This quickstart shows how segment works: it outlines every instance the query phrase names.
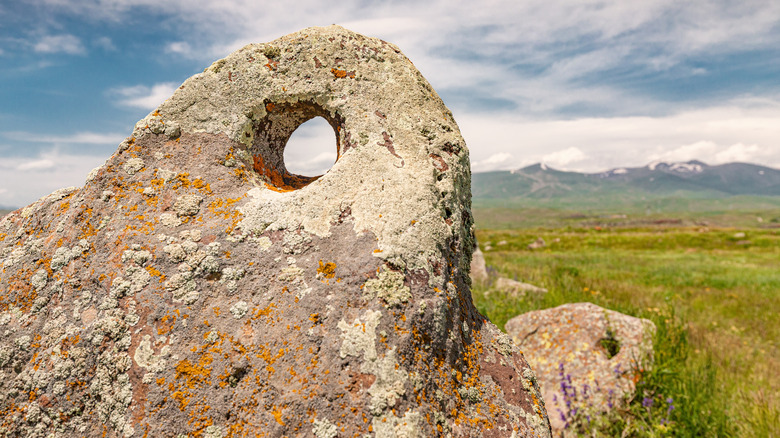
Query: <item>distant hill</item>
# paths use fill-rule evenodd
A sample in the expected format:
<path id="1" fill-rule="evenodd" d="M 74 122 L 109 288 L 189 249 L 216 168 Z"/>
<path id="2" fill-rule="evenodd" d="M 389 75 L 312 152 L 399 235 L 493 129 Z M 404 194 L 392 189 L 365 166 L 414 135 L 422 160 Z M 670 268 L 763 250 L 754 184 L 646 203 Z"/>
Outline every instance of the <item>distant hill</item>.
<path id="1" fill-rule="evenodd" d="M 475 205 L 480 207 L 521 205 L 530 206 L 589 208 L 611 208 L 627 205 L 638 207 L 644 204 L 663 202 L 678 202 L 688 200 L 758 199 L 765 200 L 768 196 L 772 205 L 780 200 L 780 170 L 752 164 L 734 163 L 710 166 L 700 161 L 690 161 L 681 163 L 655 162 L 643 167 L 614 169 L 604 172 L 591 174 L 556 170 L 543 164 L 536 164 L 518 170 L 478 173 L 472 174 L 472 192 Z"/>

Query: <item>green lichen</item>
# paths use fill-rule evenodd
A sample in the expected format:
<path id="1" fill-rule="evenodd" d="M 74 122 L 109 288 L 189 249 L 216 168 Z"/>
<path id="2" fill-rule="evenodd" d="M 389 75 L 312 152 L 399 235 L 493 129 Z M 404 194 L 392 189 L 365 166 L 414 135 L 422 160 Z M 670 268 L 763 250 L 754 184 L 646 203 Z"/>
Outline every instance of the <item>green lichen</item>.
<path id="1" fill-rule="evenodd" d="M 371 279 L 367 280 L 364 286 L 363 291 L 364 296 L 369 299 L 377 297 L 385 301 L 388 307 L 397 306 L 408 301 L 411 297 L 411 291 L 409 287 L 404 284 L 404 274 L 400 272 L 388 270 L 382 270 L 376 279 Z"/>

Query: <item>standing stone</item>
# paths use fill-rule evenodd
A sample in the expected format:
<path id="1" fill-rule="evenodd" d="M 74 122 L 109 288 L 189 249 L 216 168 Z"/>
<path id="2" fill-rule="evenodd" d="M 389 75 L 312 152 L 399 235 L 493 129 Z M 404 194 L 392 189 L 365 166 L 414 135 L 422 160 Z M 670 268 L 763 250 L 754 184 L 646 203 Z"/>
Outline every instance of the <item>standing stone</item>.
<path id="1" fill-rule="evenodd" d="M 477 245 L 475 247 L 470 266 L 470 275 L 473 283 L 480 284 L 484 284 L 489 281 L 489 277 L 485 260 L 484 255 Z"/>
<path id="2" fill-rule="evenodd" d="M 474 310 L 467 279 L 473 246 L 468 150 L 450 113 L 430 85 L 395 45 L 332 26 L 306 29 L 265 44 L 249 44 L 186 81 L 170 98 L 142 120 L 105 165 L 93 171 L 84 187 L 59 190 L 0 221 L 0 436 L 208 437 L 249 436 L 383 437 L 550 436 L 549 423 L 533 372 L 511 340 Z M 317 179 L 289 174 L 282 153 L 293 130 L 312 117 L 323 117 L 334 129 L 338 159 L 330 170 Z"/>
<path id="3" fill-rule="evenodd" d="M 652 361 L 652 339 L 656 328 L 652 322 L 605 309 L 591 303 L 564 304 L 555 308 L 529 312 L 508 320 L 505 329 L 522 350 L 537 374 L 555 435 L 559 437 L 566 427 L 579 419 L 585 421 L 586 416 L 595 416 L 620 405 L 635 392 L 635 372 Z"/>

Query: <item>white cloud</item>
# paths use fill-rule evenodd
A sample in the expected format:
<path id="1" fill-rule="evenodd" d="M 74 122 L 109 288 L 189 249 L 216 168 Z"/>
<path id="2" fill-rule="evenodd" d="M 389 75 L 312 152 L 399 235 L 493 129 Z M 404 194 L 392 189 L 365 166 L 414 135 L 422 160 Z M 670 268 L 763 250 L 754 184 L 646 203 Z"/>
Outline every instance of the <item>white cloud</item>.
<path id="1" fill-rule="evenodd" d="M 757 144 L 750 145 L 746 145 L 742 143 L 738 143 L 720 151 L 715 154 L 715 163 L 738 162 L 758 162 L 769 155 L 767 150 L 760 148 Z"/>
<path id="2" fill-rule="evenodd" d="M 107 145 L 114 144 L 118 144 L 126 137 L 120 134 L 114 133 L 79 132 L 71 135 L 42 135 L 34 133 L 18 131 L 4 133 L 3 136 L 12 140 L 30 142 L 60 144 L 92 144 L 96 145 L 103 144 Z"/>
<path id="3" fill-rule="evenodd" d="M 695 160 L 705 160 L 713 155 L 718 149 L 718 145 L 712 141 L 704 140 L 706 141 L 700 141 L 690 144 L 683 145 L 672 149 L 667 149 L 649 156 L 654 161 L 668 161 L 675 162 Z"/>
<path id="4" fill-rule="evenodd" d="M 41 159 L 37 160 L 34 160 L 23 162 L 17 165 L 15 169 L 19 171 L 31 171 L 46 170 L 54 168 L 55 164 L 52 160 L 48 159 Z"/>
<path id="5" fill-rule="evenodd" d="M 476 172 L 482 172 L 505 169 L 507 165 L 511 166 L 513 156 L 509 153 L 504 152 L 500 152 L 492 155 L 481 161 L 472 161 L 472 170 Z"/>
<path id="6" fill-rule="evenodd" d="M 479 3 L 450 1 L 369 3 L 359 0 L 325 3 L 315 0 L 295 1 L 296 14 L 289 14 L 289 5 L 282 2 L 248 2 L 244 0 L 172 0 L 161 2 L 150 0 L 33 0 L 50 9 L 100 20 L 119 22 L 129 14 L 148 15 L 150 21 L 163 22 L 177 40 L 164 46 L 163 51 L 201 60 L 205 65 L 250 42 L 265 42 L 308 26 L 337 23 L 367 35 L 379 37 L 397 44 L 441 93 L 449 88 L 468 89 L 475 95 L 514 102 L 522 114 L 540 116 L 572 108 L 595 107 L 614 114 L 627 109 L 636 115 L 668 112 L 671 106 L 596 77 L 615 68 L 625 72 L 622 76 L 675 69 L 683 76 L 701 75 L 704 69 L 683 64 L 692 56 L 723 55 L 732 52 L 747 52 L 777 46 L 776 30 L 780 24 L 780 3 L 767 0 L 722 4 L 704 0 L 687 1 L 659 0 L 643 2 L 597 1 L 497 0 Z M 138 98 L 127 104 L 151 110 L 160 102 Z"/>
<path id="7" fill-rule="evenodd" d="M 285 159 L 285 165 L 290 173 L 301 175 L 310 176 L 314 176 L 323 174 L 333 166 L 336 158 L 335 147 L 334 150 L 320 153 L 308 160 L 293 159 Z"/>
<path id="8" fill-rule="evenodd" d="M 569 148 L 544 155 L 542 158 L 543 163 L 559 167 L 564 167 L 574 163 L 580 162 L 586 159 L 587 157 L 578 147 L 570 147 Z"/>
<path id="9" fill-rule="evenodd" d="M 292 134 L 285 147 L 284 156 L 285 165 L 290 173 L 308 176 L 314 176 L 322 174 L 332 167 L 336 159 L 336 146 L 335 134 L 332 127 L 321 117 L 316 117 L 299 126 Z"/>
<path id="10" fill-rule="evenodd" d="M 55 53 L 78 54 L 85 54 L 86 51 L 80 39 L 72 35 L 66 34 L 61 35 L 50 35 L 42 37 L 33 47 L 34 51 L 40 53 Z"/>
<path id="11" fill-rule="evenodd" d="M 14 207 L 21 207 L 60 188 L 83 185 L 86 177 L 91 170 L 106 161 L 106 156 L 79 155 L 61 154 L 53 150 L 49 150 L 32 159 L 16 157 L 10 158 L 0 157 L 0 205 Z M 46 172 L 42 178 L 41 172 Z"/>
<path id="12" fill-rule="evenodd" d="M 117 50 L 117 49 L 112 40 L 108 37 L 102 36 L 104 37 L 99 37 L 93 40 L 94 45 L 103 49 L 107 51 L 113 51 Z"/>
<path id="13" fill-rule="evenodd" d="M 170 96 L 178 88 L 179 84 L 171 82 L 157 83 L 150 87 L 142 85 L 127 87 L 122 87 L 110 90 L 110 94 L 121 96 L 118 103 L 122 105 L 149 110 L 155 109 Z"/>
<path id="14" fill-rule="evenodd" d="M 455 115 L 471 153 L 472 163 L 479 163 L 496 154 L 509 153 L 513 158 L 501 165 L 501 169 L 511 169 L 535 162 L 543 162 L 550 151 L 563 151 L 574 147 L 587 156 L 564 165 L 549 163 L 563 169 L 596 172 L 618 167 L 643 166 L 654 160 L 678 161 L 696 159 L 712 164 L 735 160 L 755 163 L 780 168 L 780 149 L 777 145 L 780 138 L 780 100 L 748 103 L 740 101 L 722 106 L 692 110 L 668 116 L 645 117 L 580 118 L 568 120 L 538 120 L 514 116 L 465 113 Z M 578 155 L 572 150 L 573 158 Z"/>
<path id="15" fill-rule="evenodd" d="M 717 143 L 713 141 L 704 140 L 663 151 L 650 156 L 654 161 L 658 160 L 672 162 L 699 160 L 709 164 L 721 164 L 731 162 L 750 162 L 758 164 L 774 166 L 780 165 L 780 153 L 769 147 L 762 148 L 757 144 L 734 143 L 730 145 Z"/>
<path id="16" fill-rule="evenodd" d="M 165 53 L 172 53 L 179 54 L 185 56 L 189 56 L 193 55 L 193 51 L 190 45 L 186 42 L 180 41 L 176 41 L 178 42 L 173 42 L 168 44 L 165 48 Z"/>

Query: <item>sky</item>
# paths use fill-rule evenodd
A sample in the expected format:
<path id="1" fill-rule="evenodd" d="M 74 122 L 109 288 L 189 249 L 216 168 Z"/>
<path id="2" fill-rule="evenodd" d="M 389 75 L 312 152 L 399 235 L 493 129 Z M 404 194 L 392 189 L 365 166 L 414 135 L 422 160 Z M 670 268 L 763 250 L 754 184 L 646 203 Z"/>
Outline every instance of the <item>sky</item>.
<path id="1" fill-rule="evenodd" d="M 185 79 L 247 43 L 270 41 L 306 27 L 335 24 L 397 44 L 429 81 L 453 113 L 470 150 L 473 171 L 508 170 L 542 162 L 557 169 L 596 172 L 618 167 L 640 167 L 657 160 L 682 161 L 697 159 L 712 164 L 740 161 L 780 168 L 780 2 L 775 0 L 703 1 L 652 0 L 634 1 L 564 0 L 400 1 L 342 0 L 337 2 L 224 0 L 0 0 L 0 206 L 21 207 L 61 187 L 82 185 L 89 170 L 102 164 L 132 131 L 133 125 L 165 100 Z M 308 122 L 295 133 L 284 158 L 289 169 L 309 176 L 326 171 L 335 155 L 335 136 L 323 123 Z"/>

